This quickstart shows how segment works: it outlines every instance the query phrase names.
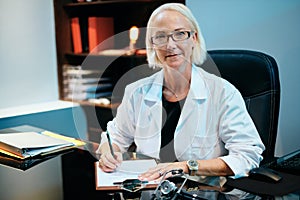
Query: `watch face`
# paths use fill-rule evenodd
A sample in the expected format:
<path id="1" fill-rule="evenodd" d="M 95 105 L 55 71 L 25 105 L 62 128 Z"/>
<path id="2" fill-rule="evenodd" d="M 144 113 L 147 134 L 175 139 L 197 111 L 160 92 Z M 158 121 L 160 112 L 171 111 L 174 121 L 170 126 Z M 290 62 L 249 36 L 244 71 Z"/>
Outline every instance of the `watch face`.
<path id="1" fill-rule="evenodd" d="M 195 160 L 189 160 L 189 165 L 192 167 L 197 167 L 198 165 L 197 161 Z"/>

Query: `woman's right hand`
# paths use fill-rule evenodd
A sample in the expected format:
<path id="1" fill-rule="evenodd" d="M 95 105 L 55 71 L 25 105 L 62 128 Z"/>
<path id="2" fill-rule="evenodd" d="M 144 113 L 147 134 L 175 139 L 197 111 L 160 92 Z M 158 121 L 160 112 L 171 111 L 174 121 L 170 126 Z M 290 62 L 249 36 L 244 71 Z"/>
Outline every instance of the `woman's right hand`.
<path id="1" fill-rule="evenodd" d="M 99 150 L 99 151 L 101 155 L 99 161 L 99 167 L 105 172 L 113 172 L 121 163 L 123 159 L 122 157 L 122 153 L 118 151 L 115 151 L 114 153 L 114 157 L 111 153 L 108 143 L 103 143 L 105 144 L 102 144 Z M 114 149 L 116 149 L 115 147 Z"/>

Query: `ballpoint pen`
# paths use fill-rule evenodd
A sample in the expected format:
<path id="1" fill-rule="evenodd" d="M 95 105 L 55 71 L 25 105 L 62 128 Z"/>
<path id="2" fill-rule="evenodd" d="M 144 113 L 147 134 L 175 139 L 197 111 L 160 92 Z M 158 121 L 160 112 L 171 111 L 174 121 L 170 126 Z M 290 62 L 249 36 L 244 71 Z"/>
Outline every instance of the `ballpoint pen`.
<path id="1" fill-rule="evenodd" d="M 111 141 L 108 130 L 107 132 L 107 137 L 110 149 L 112 156 L 115 157 L 114 151 L 112 145 Z"/>

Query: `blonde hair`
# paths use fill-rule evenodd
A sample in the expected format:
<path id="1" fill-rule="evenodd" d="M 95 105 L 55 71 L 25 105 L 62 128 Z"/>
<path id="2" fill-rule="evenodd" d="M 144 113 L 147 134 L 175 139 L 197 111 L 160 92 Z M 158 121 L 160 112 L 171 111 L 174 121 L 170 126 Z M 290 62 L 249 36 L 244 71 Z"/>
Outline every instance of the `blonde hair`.
<path id="1" fill-rule="evenodd" d="M 196 44 L 193 50 L 192 55 L 192 63 L 199 66 L 203 64 L 206 58 L 206 45 L 199 26 L 196 19 L 195 18 L 192 13 L 185 5 L 178 3 L 166 3 L 154 10 L 150 17 L 148 21 L 147 27 L 146 38 L 146 43 L 147 57 L 149 66 L 154 68 L 159 66 L 162 67 L 161 63 L 157 57 L 155 52 L 153 48 L 152 49 L 151 36 L 151 29 L 153 28 L 152 24 L 155 17 L 160 13 L 167 10 L 174 11 L 178 12 L 187 18 L 187 19 L 190 23 L 192 27 L 191 27 L 197 34 Z"/>

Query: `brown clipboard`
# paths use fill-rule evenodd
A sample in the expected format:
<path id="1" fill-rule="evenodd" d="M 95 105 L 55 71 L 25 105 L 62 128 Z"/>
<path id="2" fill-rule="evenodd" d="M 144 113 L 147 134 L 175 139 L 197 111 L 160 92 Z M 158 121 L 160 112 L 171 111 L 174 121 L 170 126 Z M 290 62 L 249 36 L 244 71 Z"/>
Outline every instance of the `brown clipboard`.
<path id="1" fill-rule="evenodd" d="M 101 182 L 100 178 L 101 176 L 106 180 L 110 177 L 108 176 L 113 176 L 113 173 L 115 172 L 109 173 L 102 172 L 100 168 L 99 167 L 99 161 L 98 161 L 94 163 L 95 169 L 95 180 L 96 190 L 103 190 L 101 191 L 108 190 L 127 190 L 121 183 L 121 181 L 124 181 L 129 179 L 133 179 L 135 175 L 131 176 L 129 174 L 127 178 L 123 178 L 120 182 L 120 180 L 116 181 L 113 177 L 112 178 L 109 182 L 111 183 L 107 184 L 102 184 L 100 185 L 97 183 Z M 146 183 L 141 185 L 141 187 L 136 189 L 137 190 L 132 190 L 129 192 L 135 192 L 139 190 L 146 189 L 154 189 L 157 187 L 158 183 L 149 182 L 151 183 Z M 114 184 L 114 182 L 118 182 L 121 184 Z M 126 160 L 122 162 L 125 162 L 129 160 Z M 134 160 L 137 161 L 142 161 L 140 160 Z M 133 161 L 132 159 L 131 161 Z M 105 177 L 103 177 L 104 175 Z M 101 180 L 103 181 L 105 180 Z M 100 173 L 102 174 L 99 174 Z"/>

